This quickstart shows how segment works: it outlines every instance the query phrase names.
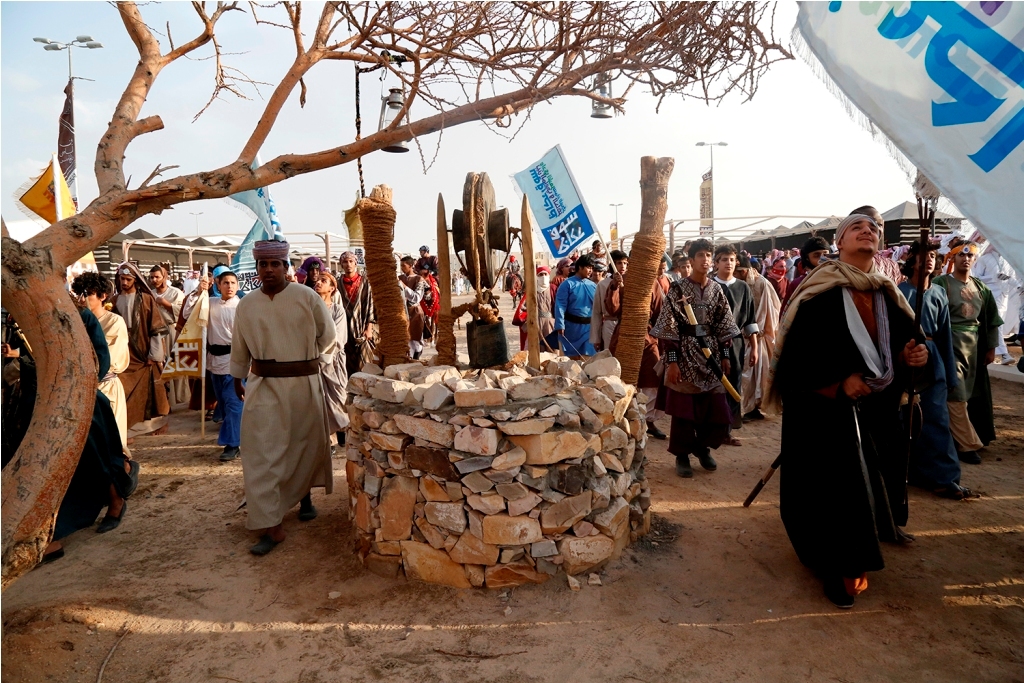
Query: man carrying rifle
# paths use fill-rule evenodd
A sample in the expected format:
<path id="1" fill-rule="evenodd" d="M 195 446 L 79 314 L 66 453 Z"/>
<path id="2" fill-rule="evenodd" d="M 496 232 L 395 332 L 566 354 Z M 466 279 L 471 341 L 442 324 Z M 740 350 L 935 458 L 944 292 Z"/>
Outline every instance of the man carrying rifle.
<path id="1" fill-rule="evenodd" d="M 685 479 L 694 476 L 688 455 L 695 454 L 704 470 L 716 471 L 717 464 L 709 451 L 719 447 L 727 438 L 732 416 L 722 381 L 722 373 L 728 374 L 731 370 L 729 357 L 732 340 L 740 334 L 722 287 L 710 277 L 714 247 L 710 241 L 699 238 L 688 247 L 693 272 L 688 276 L 672 283 L 665 297 L 660 316 L 649 334 L 660 340 L 661 354 L 665 369 L 664 381 L 655 406 L 672 417 L 668 451 L 676 456 L 676 473 Z M 703 347 L 711 353 L 706 358 Z"/>
<path id="2" fill-rule="evenodd" d="M 776 345 L 768 400 L 774 410 L 783 407 L 780 506 L 781 516 L 799 559 L 823 581 L 825 594 L 837 607 L 850 608 L 856 595 L 867 588 L 867 572 L 884 568 L 879 541 L 906 542 L 913 539 L 898 528 L 907 522 L 906 482 L 908 453 L 907 432 L 900 419 L 900 400 L 908 385 L 908 370 L 928 364 L 928 348 L 915 342 L 914 313 L 893 282 L 873 265 L 882 228 L 871 217 L 854 213 L 843 220 L 835 232 L 840 258 L 820 265 L 809 274 L 789 303 Z M 807 437 L 812 428 L 820 435 L 817 439 Z"/>

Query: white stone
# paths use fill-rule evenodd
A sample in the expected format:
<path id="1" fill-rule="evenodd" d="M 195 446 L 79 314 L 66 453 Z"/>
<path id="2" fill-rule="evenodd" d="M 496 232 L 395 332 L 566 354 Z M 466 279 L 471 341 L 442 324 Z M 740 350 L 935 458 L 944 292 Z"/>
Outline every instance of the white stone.
<path id="1" fill-rule="evenodd" d="M 384 378 L 376 378 L 377 380 L 369 390 L 370 396 L 377 399 L 396 404 L 401 403 L 405 400 L 406 396 L 413 387 L 412 383 Z"/>
<path id="2" fill-rule="evenodd" d="M 521 381 L 509 389 L 509 394 L 513 400 L 528 400 L 541 398 L 557 394 L 568 389 L 570 385 L 569 381 L 565 377 L 552 375 L 542 375 Z"/>
<path id="3" fill-rule="evenodd" d="M 493 455 L 497 453 L 499 434 L 497 430 L 473 426 L 469 426 L 460 430 L 454 437 L 454 446 L 457 450 L 480 455 Z"/>
<path id="4" fill-rule="evenodd" d="M 398 364 L 387 366 L 383 372 L 385 378 L 403 381 L 409 381 L 411 370 L 424 368 L 421 364 L 417 362 L 412 363 Z"/>
<path id="5" fill-rule="evenodd" d="M 512 442 L 526 450 L 528 464 L 537 465 L 550 464 L 580 457 L 585 453 L 588 445 L 588 439 L 580 432 L 566 431 L 555 431 L 537 435 L 515 436 L 508 437 Z"/>
<path id="6" fill-rule="evenodd" d="M 436 383 L 427 387 L 422 397 L 421 402 L 424 408 L 431 411 L 438 410 L 453 401 L 453 392 L 448 389 L 443 383 Z"/>
<path id="7" fill-rule="evenodd" d="M 478 494 L 472 494 L 467 497 L 467 502 L 473 509 L 481 512 L 487 515 L 493 515 L 505 511 L 505 499 L 497 493 L 484 495 Z"/>
<path id="8" fill-rule="evenodd" d="M 378 376 L 380 376 L 384 374 L 382 369 L 378 365 L 374 363 L 369 363 L 363 365 L 360 371 L 363 373 Z"/>
<path id="9" fill-rule="evenodd" d="M 602 392 L 595 387 L 587 386 L 581 386 L 579 390 L 580 395 L 584 400 L 589 408 L 598 414 L 609 414 L 613 412 L 616 404 Z"/>
<path id="10" fill-rule="evenodd" d="M 612 376 L 619 377 L 621 374 L 621 366 L 617 358 L 613 356 L 590 361 L 584 368 L 584 372 L 592 379 L 605 376 Z"/>
<path id="11" fill-rule="evenodd" d="M 613 375 L 598 377 L 595 383 L 596 387 L 601 390 L 613 400 L 617 400 L 622 398 L 627 395 L 627 387 L 620 377 Z"/>
<path id="12" fill-rule="evenodd" d="M 626 447 L 629 441 L 628 435 L 621 429 L 617 427 L 611 427 L 601 431 L 601 435 L 602 448 L 606 450 L 613 450 Z"/>
<path id="13" fill-rule="evenodd" d="M 514 468 L 522 466 L 526 461 L 526 453 L 524 449 L 518 446 L 494 458 L 491 464 L 491 469 L 502 471 L 510 470 Z"/>
<path id="14" fill-rule="evenodd" d="M 498 427 L 505 435 L 524 435 L 541 434 L 551 429 L 555 422 L 554 418 L 537 418 L 515 422 L 507 422 L 499 424 Z"/>
<path id="15" fill-rule="evenodd" d="M 618 458 L 611 454 L 606 452 L 600 452 L 599 457 L 601 462 L 605 468 L 605 472 L 610 471 L 621 473 L 625 471 L 623 465 Z"/>
<path id="16" fill-rule="evenodd" d="M 450 448 L 453 444 L 455 436 L 455 426 L 437 423 L 432 420 L 412 417 L 407 415 L 396 414 L 393 419 L 398 428 L 406 434 Z"/>
<path id="17" fill-rule="evenodd" d="M 455 406 L 462 407 L 493 406 L 504 405 L 508 396 L 505 391 L 501 389 L 485 388 L 478 388 L 476 389 L 462 389 L 455 391 Z"/>
<path id="18" fill-rule="evenodd" d="M 462 503 L 427 502 L 424 507 L 425 514 L 427 521 L 434 525 L 459 534 L 463 533 L 467 527 L 466 515 Z"/>

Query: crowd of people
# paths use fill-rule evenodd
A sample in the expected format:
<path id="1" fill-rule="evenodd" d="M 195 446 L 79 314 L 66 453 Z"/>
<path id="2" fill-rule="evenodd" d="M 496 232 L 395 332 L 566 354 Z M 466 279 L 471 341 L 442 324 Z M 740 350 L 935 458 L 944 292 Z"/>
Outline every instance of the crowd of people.
<path id="1" fill-rule="evenodd" d="M 637 388 L 648 397 L 647 433 L 667 442 L 678 477 L 694 478 L 693 456 L 707 473 L 718 469 L 712 453 L 724 445 L 740 446 L 738 434 L 746 422 L 782 416 L 781 516 L 799 558 L 818 574 L 831 601 L 846 608 L 867 585 L 866 572 L 883 568 L 880 541 L 909 542 L 907 484 L 959 501 L 974 494 L 961 483 L 961 463 L 981 464 L 981 452 L 995 437 L 987 363 L 1012 360 L 1005 345 L 1017 343 L 1021 330 L 1003 328 L 1016 275 L 997 254 L 967 239 L 949 243 L 941 259 L 937 242 L 916 243 L 894 252 L 879 253 L 883 225 L 877 211 L 865 205 L 839 223 L 833 243 L 813 236 L 800 249 L 757 256 L 699 238 L 662 258 L 648 298 L 647 327 Z M 103 506 L 108 509 L 96 531 L 109 531 L 121 523 L 138 480 L 139 464 L 131 458 L 129 428 L 168 414 L 170 402 L 190 401 L 192 409 L 215 409 L 221 461 L 242 460 L 248 528 L 258 533 L 252 554 L 265 555 L 284 539 L 283 518 L 298 504 L 300 521 L 316 518 L 311 491 L 332 488 L 332 442 L 345 445 L 347 378 L 377 358 L 379 320 L 370 283 L 351 251 L 342 254 L 335 274 L 315 255 L 293 269 L 286 241 L 264 241 L 252 250 L 261 287 L 244 294 L 232 269 L 220 264 L 188 294 L 172 285 L 165 268 L 155 265 L 146 279 L 131 262 L 119 265 L 114 282 L 99 273 L 82 273 L 70 285 L 95 348 L 99 385 L 90 437 L 60 511 L 46 562 L 62 556 L 61 537 L 92 525 Z M 630 285 L 629 255 L 595 241 L 590 251 L 536 270 L 542 349 L 579 359 L 618 347 L 625 289 Z M 410 358 L 418 359 L 433 335 L 440 306 L 436 259 L 424 245 L 418 257 L 401 257 L 397 282 L 406 303 Z M 200 395 L 199 385 L 160 378 L 173 344 L 203 292 L 210 295 L 206 364 L 210 396 Z M 26 432 L 35 394 L 30 353 L 22 337 L 5 335 L 4 357 L 21 359 L 19 378 L 5 366 L 4 465 Z M 812 434 L 829 432 L 829 457 L 823 458 Z M 513 317 L 526 345 L 525 307 L 520 304 Z M 918 297 L 922 295 L 920 329 L 914 325 Z M 920 423 L 920 431 L 909 438 L 908 422 Z M 656 423 L 670 417 L 667 435 Z"/>

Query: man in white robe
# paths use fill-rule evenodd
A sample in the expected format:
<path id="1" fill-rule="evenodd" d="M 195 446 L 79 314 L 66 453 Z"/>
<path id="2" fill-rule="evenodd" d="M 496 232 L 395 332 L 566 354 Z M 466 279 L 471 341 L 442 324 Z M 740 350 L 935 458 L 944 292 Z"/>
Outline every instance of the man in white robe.
<path id="1" fill-rule="evenodd" d="M 255 555 L 265 555 L 286 537 L 281 523 L 287 511 L 302 501 L 301 515 L 311 509 L 310 488 L 323 486 L 328 494 L 333 490 L 332 467 L 324 399 L 317 358 L 335 342 L 335 326 L 325 303 L 312 289 L 285 280 L 288 250 L 287 242 L 263 241 L 256 243 L 253 252 L 262 286 L 238 302 L 233 329 L 230 370 L 235 379 L 235 390 L 244 400 L 241 428 L 241 451 L 248 516 L 247 528 L 261 532 L 260 541 L 249 550 Z"/>

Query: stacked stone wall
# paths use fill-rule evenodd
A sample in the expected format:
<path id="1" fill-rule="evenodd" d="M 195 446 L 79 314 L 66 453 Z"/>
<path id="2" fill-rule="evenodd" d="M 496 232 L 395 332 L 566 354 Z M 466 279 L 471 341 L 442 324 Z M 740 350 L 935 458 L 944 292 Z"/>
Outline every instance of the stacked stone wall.
<path id="1" fill-rule="evenodd" d="M 627 544 L 650 529 L 650 489 L 644 472 L 646 436 L 644 395 L 621 381 L 619 361 L 605 352 L 583 364 L 561 357 L 545 359 L 542 374 L 533 375 L 527 369 L 462 371 L 450 366 L 397 365 L 355 374 L 350 379 L 350 423 L 346 440 L 346 467 L 356 550 L 366 567 L 376 574 L 454 586 L 496 588 L 544 582 L 562 571 L 572 576 L 596 570 L 619 556 Z"/>

